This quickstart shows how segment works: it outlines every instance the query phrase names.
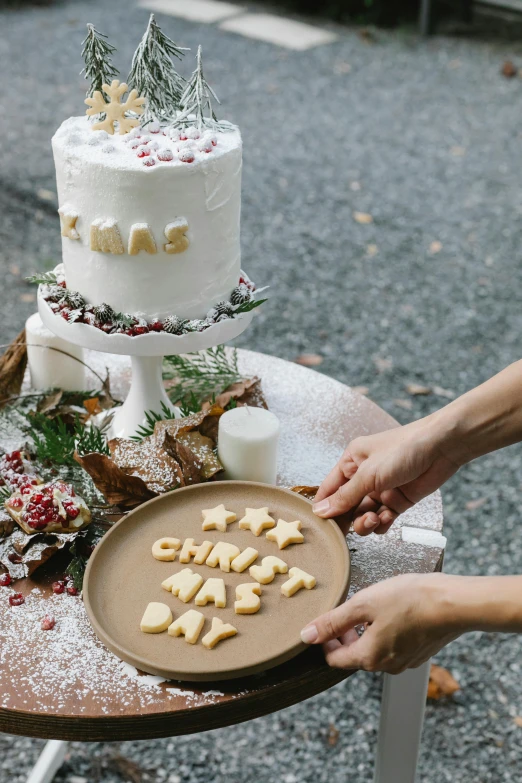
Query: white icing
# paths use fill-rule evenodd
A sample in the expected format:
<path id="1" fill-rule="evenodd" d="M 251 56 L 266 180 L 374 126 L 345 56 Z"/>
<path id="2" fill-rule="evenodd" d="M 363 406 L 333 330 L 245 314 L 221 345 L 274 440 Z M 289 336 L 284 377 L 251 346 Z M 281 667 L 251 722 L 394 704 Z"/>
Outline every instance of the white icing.
<path id="1" fill-rule="evenodd" d="M 201 149 L 195 141 L 184 142 L 158 134 L 136 137 L 137 133 L 110 137 L 111 151 L 104 131 L 94 131 L 87 117 L 72 117 L 64 122 L 53 137 L 59 203 L 67 206 L 67 210 L 79 214 L 75 225 L 81 239 L 62 238 L 62 251 L 68 288 L 79 291 L 90 303 L 108 302 L 117 312 L 146 312 L 149 316 L 162 318 L 174 314 L 184 318 L 203 318 L 210 307 L 218 301 L 228 298 L 240 277 L 240 247 L 239 242 L 241 167 L 241 137 L 238 129 L 221 133 L 203 134 L 202 138 L 217 141 L 209 153 L 210 144 Z M 105 223 L 109 220 L 117 222 L 125 252 L 119 255 L 90 251 L 90 225 L 96 220 Z M 188 221 L 188 248 L 180 254 L 166 254 L 163 249 L 165 227 L 182 216 Z M 142 252 L 134 256 L 128 255 L 128 240 L 132 224 L 150 225 L 159 252 L 154 255 Z M 148 136 L 151 155 L 139 158 L 133 146 L 138 140 L 142 143 Z M 158 158 L 155 142 L 173 152 L 172 160 L 164 161 Z M 180 161 L 178 147 L 181 151 L 189 149 L 195 159 L 191 164 Z M 154 165 L 148 166 L 149 157 L 154 159 Z"/>

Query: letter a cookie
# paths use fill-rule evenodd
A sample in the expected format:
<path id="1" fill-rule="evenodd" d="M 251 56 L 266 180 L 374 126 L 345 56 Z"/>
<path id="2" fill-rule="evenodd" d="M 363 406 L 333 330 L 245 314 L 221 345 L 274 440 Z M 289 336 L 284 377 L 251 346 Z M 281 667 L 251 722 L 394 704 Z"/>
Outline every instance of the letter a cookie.
<path id="1" fill-rule="evenodd" d="M 195 604 L 199 606 L 206 606 L 209 601 L 214 603 L 217 608 L 226 608 L 226 593 L 224 580 L 220 578 L 211 578 L 206 580 L 205 584 L 200 589 L 195 598 Z"/>
<path id="2" fill-rule="evenodd" d="M 168 627 L 168 634 L 175 637 L 184 635 L 186 643 L 194 644 L 197 642 L 205 621 L 204 615 L 196 610 L 191 609 L 186 612 L 175 621 Z"/>

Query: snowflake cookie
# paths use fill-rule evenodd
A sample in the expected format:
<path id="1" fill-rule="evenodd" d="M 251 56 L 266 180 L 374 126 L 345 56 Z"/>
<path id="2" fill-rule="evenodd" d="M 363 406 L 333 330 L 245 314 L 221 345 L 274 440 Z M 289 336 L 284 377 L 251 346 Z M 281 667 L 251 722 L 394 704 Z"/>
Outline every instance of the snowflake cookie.
<path id="1" fill-rule="evenodd" d="M 115 122 L 118 122 L 119 134 L 124 135 L 139 125 L 139 120 L 134 117 L 127 117 L 126 112 L 131 111 L 135 114 L 140 115 L 144 113 L 143 105 L 147 99 L 138 96 L 137 90 L 131 90 L 125 102 L 120 104 L 120 100 L 128 89 L 128 85 L 117 80 L 112 80 L 111 85 L 103 84 L 101 88 L 111 101 L 106 102 L 101 91 L 96 90 L 91 97 L 85 98 L 85 103 L 90 107 L 86 111 L 87 116 L 93 116 L 99 114 L 105 114 L 105 120 L 95 123 L 92 127 L 93 131 L 102 130 L 113 136 L 115 128 Z"/>

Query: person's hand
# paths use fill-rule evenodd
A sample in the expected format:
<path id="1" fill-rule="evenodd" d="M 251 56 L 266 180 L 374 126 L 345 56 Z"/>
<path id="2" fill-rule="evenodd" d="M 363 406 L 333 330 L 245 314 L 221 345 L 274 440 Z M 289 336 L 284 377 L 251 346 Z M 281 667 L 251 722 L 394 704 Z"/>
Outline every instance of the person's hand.
<path id="1" fill-rule="evenodd" d="M 410 424 L 373 435 L 360 437 L 352 441 L 335 467 L 320 486 L 314 502 L 313 512 L 324 518 L 334 518 L 345 515 L 340 523 L 344 530 L 353 519 L 355 532 L 362 536 L 371 533 L 386 533 L 397 516 L 405 511 L 421 499 L 435 491 L 457 471 L 460 465 L 445 453 L 442 435 L 434 421 L 429 417 Z"/>
<path id="2" fill-rule="evenodd" d="M 345 603 L 310 623 L 301 633 L 302 640 L 309 644 L 323 644 L 326 661 L 332 667 L 346 669 L 359 669 L 397 674 L 407 669 L 420 666 L 447 644 L 469 628 L 454 612 L 454 599 L 462 588 L 462 578 L 437 573 L 426 575 L 411 574 L 394 577 L 362 590 Z M 360 637 L 355 629 L 359 626 L 366 628 Z"/>

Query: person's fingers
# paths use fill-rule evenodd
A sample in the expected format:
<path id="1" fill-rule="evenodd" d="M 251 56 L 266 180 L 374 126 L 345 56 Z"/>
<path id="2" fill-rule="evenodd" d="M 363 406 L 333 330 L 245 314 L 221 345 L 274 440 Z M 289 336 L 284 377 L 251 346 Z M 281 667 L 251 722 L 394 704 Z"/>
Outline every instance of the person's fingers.
<path id="1" fill-rule="evenodd" d="M 340 645 L 337 647 L 329 647 L 326 643 L 323 647 L 326 662 L 330 667 L 351 670 L 359 669 L 363 668 L 363 655 L 361 652 L 361 647 L 364 647 L 363 642 L 363 636 L 349 645 Z"/>
<path id="2" fill-rule="evenodd" d="M 353 527 L 355 532 L 361 536 L 366 536 L 373 532 L 380 524 L 380 518 L 376 512 L 366 512 L 364 515 L 355 518 Z"/>
<path id="3" fill-rule="evenodd" d="M 378 535 L 383 535 L 387 533 L 392 525 L 393 525 L 393 521 L 386 524 L 382 523 L 377 527 L 375 528 L 373 532 Z"/>
<path id="4" fill-rule="evenodd" d="M 380 494 L 380 499 L 381 503 L 399 514 L 403 513 L 407 510 L 412 507 L 413 503 L 403 493 L 400 488 L 383 490 Z"/>
<path id="5" fill-rule="evenodd" d="M 352 478 L 344 484 L 341 485 L 334 494 L 314 505 L 313 509 L 315 514 L 324 518 L 334 517 L 347 512 L 359 504 L 365 496 L 369 494 L 372 490 L 372 474 L 363 467 L 359 468 Z"/>
<path id="6" fill-rule="evenodd" d="M 367 618 L 367 612 L 363 607 L 363 603 L 356 595 L 354 597 L 336 608 L 317 618 L 305 627 L 301 632 L 301 638 L 304 643 L 313 644 L 323 643 L 338 638 L 356 625 L 360 624 L 372 618 Z"/>
<path id="7" fill-rule="evenodd" d="M 319 503 L 320 501 L 334 493 L 346 480 L 346 478 L 340 466 L 340 462 L 339 461 L 322 482 L 315 496 L 314 503 Z"/>

